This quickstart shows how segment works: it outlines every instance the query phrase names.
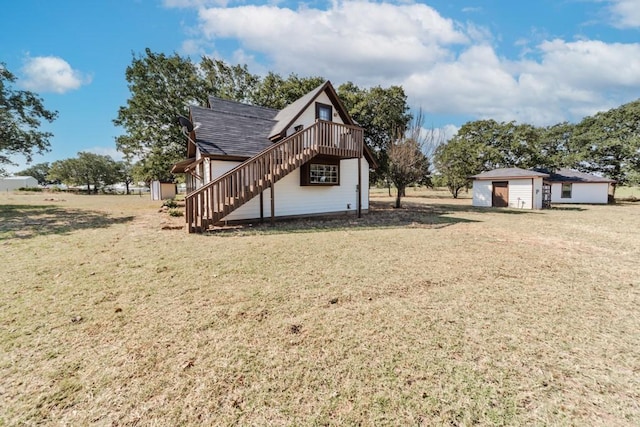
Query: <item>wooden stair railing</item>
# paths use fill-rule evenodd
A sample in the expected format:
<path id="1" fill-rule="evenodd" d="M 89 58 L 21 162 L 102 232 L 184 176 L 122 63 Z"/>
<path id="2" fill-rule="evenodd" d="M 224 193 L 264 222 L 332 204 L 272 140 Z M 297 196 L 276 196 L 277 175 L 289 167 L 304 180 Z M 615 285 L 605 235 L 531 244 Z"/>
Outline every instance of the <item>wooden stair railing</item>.
<path id="1" fill-rule="evenodd" d="M 337 156 L 344 158 L 361 157 L 363 147 L 363 133 L 362 128 L 318 120 L 315 124 L 274 144 L 231 170 L 187 195 L 185 201 L 187 227 L 189 232 L 200 232 L 217 223 L 234 211 L 318 154 Z"/>

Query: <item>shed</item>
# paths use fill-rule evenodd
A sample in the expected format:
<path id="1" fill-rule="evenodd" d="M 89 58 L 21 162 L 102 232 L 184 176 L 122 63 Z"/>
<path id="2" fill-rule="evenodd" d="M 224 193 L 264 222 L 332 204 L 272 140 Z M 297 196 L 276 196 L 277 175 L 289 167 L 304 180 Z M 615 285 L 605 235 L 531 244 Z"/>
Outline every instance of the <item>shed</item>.
<path id="1" fill-rule="evenodd" d="M 572 203 L 607 204 L 612 185 L 617 181 L 611 179 L 577 171 L 564 168 L 550 174 L 549 178 L 544 181 L 551 185 L 551 202 L 560 204 L 563 203 Z"/>
<path id="2" fill-rule="evenodd" d="M 473 196 L 472 205 L 480 207 L 506 207 L 522 209 L 543 209 L 543 180 L 549 177 L 549 174 L 518 168 L 501 168 L 470 176 L 473 181 Z"/>
<path id="3" fill-rule="evenodd" d="M 8 177 L 0 178 L 0 191 L 11 191 L 16 190 L 20 188 L 33 188 L 38 187 L 38 182 L 36 178 L 29 176 L 12 176 Z"/>
<path id="4" fill-rule="evenodd" d="M 162 200 L 171 199 L 175 197 L 177 193 L 175 183 L 171 183 L 156 181 L 151 181 L 151 194 L 152 200 Z"/>

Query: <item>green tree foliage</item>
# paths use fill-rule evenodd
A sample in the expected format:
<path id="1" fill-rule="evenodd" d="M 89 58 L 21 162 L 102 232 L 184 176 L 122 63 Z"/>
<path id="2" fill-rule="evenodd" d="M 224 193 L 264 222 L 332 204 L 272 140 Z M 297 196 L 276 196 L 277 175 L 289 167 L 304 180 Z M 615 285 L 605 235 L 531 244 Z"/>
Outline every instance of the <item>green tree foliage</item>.
<path id="1" fill-rule="evenodd" d="M 277 109 L 282 109 L 287 106 L 325 82 L 324 77 L 300 77 L 294 73 L 290 74 L 286 79 L 270 71 L 261 81 L 251 103 L 255 105 Z"/>
<path id="2" fill-rule="evenodd" d="M 22 171 L 16 173 L 16 175 L 26 176 L 30 176 L 36 178 L 41 186 L 42 185 L 50 184 L 52 182 L 47 179 L 49 172 L 50 168 L 50 164 L 47 162 L 36 164 Z"/>
<path id="3" fill-rule="evenodd" d="M 116 163 L 117 174 L 120 182 L 124 183 L 125 187 L 125 192 L 128 196 L 130 193 L 130 186 L 134 181 L 134 166 L 131 161 L 131 158 L 127 158 L 124 160 Z"/>
<path id="4" fill-rule="evenodd" d="M 188 114 L 187 104 L 206 105 L 207 93 L 204 79 L 199 77 L 195 66 L 191 61 L 176 54 L 169 56 L 152 52 L 147 48 L 144 55 L 134 56 L 132 63 L 126 70 L 126 78 L 131 94 L 126 106 L 120 107 L 114 123 L 124 128 L 126 134 L 116 138 L 117 149 L 127 156 L 136 156 L 140 158 L 141 168 L 147 181 L 155 179 L 166 181 L 173 180 L 169 170 L 173 164 L 184 157 L 184 136 L 176 120 L 178 115 Z"/>
<path id="5" fill-rule="evenodd" d="M 397 140 L 397 129 L 407 129 L 412 118 L 407 102 L 407 97 L 402 87 L 396 86 L 385 88 L 378 86 L 368 89 L 361 89 L 350 81 L 339 86 L 337 91 L 346 108 L 357 123 L 363 127 L 365 143 L 370 147 L 377 157 L 379 168 L 372 176 L 372 181 L 379 181 L 389 178 L 389 149 L 393 141 Z"/>
<path id="6" fill-rule="evenodd" d="M 246 65 L 236 65 L 232 66 L 221 60 L 215 59 L 204 56 L 199 65 L 206 82 L 206 94 L 212 96 L 246 103 L 250 103 L 254 102 L 260 83 L 260 77 L 250 73 Z"/>
<path id="7" fill-rule="evenodd" d="M 115 184 L 121 180 L 121 174 L 119 166 L 110 156 L 102 155 L 86 152 L 79 152 L 78 157 L 54 162 L 51 166 L 49 174 L 49 179 L 61 182 L 67 185 L 82 185 L 86 186 L 87 192 L 91 192 L 91 186 L 96 194 L 100 188 L 108 185 Z"/>
<path id="8" fill-rule="evenodd" d="M 575 130 L 575 125 L 566 122 L 555 124 L 555 125 L 540 129 L 540 157 L 545 168 L 549 170 L 556 170 L 563 167 L 575 168 L 581 156 L 575 146 L 573 135 Z"/>
<path id="9" fill-rule="evenodd" d="M 470 188 L 470 183 L 469 176 L 476 174 L 482 171 L 484 167 L 482 151 L 485 147 L 482 142 L 456 135 L 447 143 L 437 147 L 434 154 L 434 163 L 435 167 L 438 172 L 438 183 L 446 186 L 455 199 L 458 197 L 460 190 Z"/>
<path id="10" fill-rule="evenodd" d="M 617 185 L 624 185 L 633 182 L 640 171 L 640 99 L 605 112 L 601 112 L 582 120 L 576 127 L 574 138 L 579 154 L 578 168 L 586 171 L 600 173 L 617 181 Z"/>
<path id="11" fill-rule="evenodd" d="M 30 91 L 17 90 L 11 87 L 17 79 L 6 67 L 4 63 L 0 63 L 0 174 L 4 171 L 2 165 L 12 164 L 8 156 L 17 154 L 25 156 L 29 163 L 33 154 L 42 153 L 48 150 L 50 145 L 49 140 L 53 135 L 49 132 L 39 131 L 42 121 L 53 122 L 57 116 L 57 112 L 48 110 L 44 108 L 42 99 Z"/>
<path id="12" fill-rule="evenodd" d="M 464 124 L 458 132 L 457 136 L 472 145 L 480 147 L 478 151 L 484 170 L 499 168 L 517 167 L 524 168 L 542 167 L 543 160 L 540 156 L 540 130 L 531 125 L 525 124 L 518 125 L 514 122 L 504 122 L 500 123 L 493 120 L 479 120 Z"/>

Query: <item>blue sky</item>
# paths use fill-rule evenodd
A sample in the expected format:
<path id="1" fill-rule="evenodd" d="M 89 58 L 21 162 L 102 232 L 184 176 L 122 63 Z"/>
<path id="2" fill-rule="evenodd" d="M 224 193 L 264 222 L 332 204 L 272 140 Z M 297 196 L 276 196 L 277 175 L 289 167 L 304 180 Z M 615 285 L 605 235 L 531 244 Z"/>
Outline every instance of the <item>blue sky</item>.
<path id="1" fill-rule="evenodd" d="M 25 0 L 5 2 L 0 19 L 0 60 L 19 78 L 17 87 L 35 91 L 44 99 L 46 108 L 59 110 L 59 119 L 43 128 L 54 133 L 50 153 L 34 158 L 34 163 L 74 157 L 79 150 L 119 157 L 113 139 L 123 132 L 111 124 L 120 106 L 125 105 L 129 94 L 124 74 L 134 54 L 146 49 L 191 56 L 196 62 L 203 54 L 223 59 L 230 63 L 247 63 L 251 72 L 325 76 L 337 85 L 350 80 L 363 87 L 402 84 L 414 110 L 422 106 L 428 127 L 440 128 L 449 135 L 466 121 L 487 118 L 545 125 L 566 121 L 577 122 L 584 116 L 640 98 L 640 0 L 439 0 L 419 2 L 313 1 L 308 2 L 231 0 Z M 26 166 L 23 158 L 15 157 L 18 166 L 7 168 L 16 172 Z"/>

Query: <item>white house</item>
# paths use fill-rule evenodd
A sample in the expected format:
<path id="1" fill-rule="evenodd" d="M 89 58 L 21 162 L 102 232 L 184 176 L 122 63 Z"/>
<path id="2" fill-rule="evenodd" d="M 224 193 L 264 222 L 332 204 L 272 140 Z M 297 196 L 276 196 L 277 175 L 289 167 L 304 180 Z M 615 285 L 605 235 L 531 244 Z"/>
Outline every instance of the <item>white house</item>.
<path id="1" fill-rule="evenodd" d="M 330 82 L 327 81 L 282 110 L 276 110 L 210 97 L 208 107 L 190 106 L 190 118 L 180 118 L 187 140 L 187 159 L 173 166 L 172 173 L 187 173 L 186 219 L 189 232 L 202 231 L 212 225 L 229 222 L 342 213 L 358 215 L 369 210 L 369 168 L 375 166 L 375 161 L 363 141 L 363 129 L 356 124 L 347 112 Z"/>
<path id="2" fill-rule="evenodd" d="M 543 180 L 549 177 L 549 174 L 516 168 L 501 168 L 471 176 L 473 180 L 473 194 L 472 205 L 482 207 L 507 207 L 521 209 L 543 209 Z"/>
<path id="3" fill-rule="evenodd" d="M 31 188 L 38 187 L 38 182 L 36 178 L 29 176 L 12 176 L 8 177 L 0 178 L 0 191 L 11 191 L 16 190 L 20 188 Z"/>
<path id="4" fill-rule="evenodd" d="M 561 169 L 553 173 L 550 173 L 550 177 L 546 180 L 551 186 L 551 202 L 560 204 L 563 203 L 576 203 L 607 204 L 612 185 L 616 182 L 614 180 L 576 171 L 569 169 Z"/>

